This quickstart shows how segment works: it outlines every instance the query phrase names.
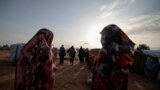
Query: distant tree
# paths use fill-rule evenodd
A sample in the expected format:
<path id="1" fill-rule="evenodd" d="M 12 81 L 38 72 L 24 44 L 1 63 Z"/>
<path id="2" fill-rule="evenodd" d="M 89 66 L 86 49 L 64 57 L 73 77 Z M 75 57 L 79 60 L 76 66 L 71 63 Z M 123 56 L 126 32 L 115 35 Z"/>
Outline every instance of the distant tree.
<path id="1" fill-rule="evenodd" d="M 3 50 L 9 50 L 10 46 L 9 48 L 9 45 L 5 44 L 7 45 L 0 46 L 0 49 Z"/>
<path id="2" fill-rule="evenodd" d="M 5 48 L 8 48 L 9 46 L 7 44 L 2 46 Z"/>
<path id="3" fill-rule="evenodd" d="M 139 47 L 138 45 L 137 50 L 142 50 L 143 49 L 150 50 L 150 47 L 148 45 L 144 44 L 139 44 Z"/>
<path id="4" fill-rule="evenodd" d="M 2 48 L 2 46 L 0 46 L 0 51 Z"/>

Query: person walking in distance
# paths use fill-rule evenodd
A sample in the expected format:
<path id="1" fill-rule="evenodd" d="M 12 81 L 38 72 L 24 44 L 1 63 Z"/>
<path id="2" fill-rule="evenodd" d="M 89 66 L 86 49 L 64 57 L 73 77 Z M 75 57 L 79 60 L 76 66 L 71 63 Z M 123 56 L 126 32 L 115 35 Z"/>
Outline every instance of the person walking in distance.
<path id="1" fill-rule="evenodd" d="M 79 50 L 79 54 L 78 54 L 80 62 L 84 63 L 82 62 L 84 62 L 84 57 L 85 53 L 82 47 L 82 45 Z"/>
<path id="2" fill-rule="evenodd" d="M 70 46 L 72 47 L 68 49 L 70 50 L 67 52 L 69 52 L 70 60 L 71 65 L 73 65 L 75 56 L 75 52 L 76 54 L 74 46 Z"/>
<path id="3" fill-rule="evenodd" d="M 88 65 L 89 61 L 89 51 L 87 47 L 85 50 L 85 61 Z"/>
<path id="4" fill-rule="evenodd" d="M 59 64 L 63 65 L 64 61 L 64 57 L 66 54 L 64 46 L 65 45 L 61 45 L 60 49 L 59 50 L 59 55 L 60 59 Z"/>

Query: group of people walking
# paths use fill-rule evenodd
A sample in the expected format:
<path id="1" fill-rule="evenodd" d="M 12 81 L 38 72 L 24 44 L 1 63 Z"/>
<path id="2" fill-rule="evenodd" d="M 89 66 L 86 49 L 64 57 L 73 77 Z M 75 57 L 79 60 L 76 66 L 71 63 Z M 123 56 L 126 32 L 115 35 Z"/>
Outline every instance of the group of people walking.
<path id="1" fill-rule="evenodd" d="M 65 50 L 64 45 L 61 45 L 60 49 L 59 50 L 59 64 L 61 64 L 61 66 L 64 62 L 64 58 L 67 54 L 68 53 L 70 60 L 70 64 L 73 65 L 76 54 L 76 51 L 74 47 L 75 46 L 71 46 L 66 52 L 66 48 Z M 85 50 L 82 48 L 82 45 L 78 51 L 78 56 L 81 63 L 83 63 L 85 59 L 86 63 L 88 60 L 89 55 L 89 51 L 87 47 Z"/>

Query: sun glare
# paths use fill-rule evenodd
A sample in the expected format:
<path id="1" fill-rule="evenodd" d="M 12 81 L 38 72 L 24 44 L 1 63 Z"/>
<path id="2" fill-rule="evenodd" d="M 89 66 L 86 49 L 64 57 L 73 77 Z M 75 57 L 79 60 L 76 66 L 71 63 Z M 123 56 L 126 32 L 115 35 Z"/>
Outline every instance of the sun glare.
<path id="1" fill-rule="evenodd" d="M 87 37 L 88 35 L 87 41 L 90 43 L 91 47 L 97 48 L 101 47 L 100 41 L 100 37 L 101 37 L 100 33 L 103 28 L 103 26 L 101 25 L 94 25 L 90 27 L 88 33 Z"/>

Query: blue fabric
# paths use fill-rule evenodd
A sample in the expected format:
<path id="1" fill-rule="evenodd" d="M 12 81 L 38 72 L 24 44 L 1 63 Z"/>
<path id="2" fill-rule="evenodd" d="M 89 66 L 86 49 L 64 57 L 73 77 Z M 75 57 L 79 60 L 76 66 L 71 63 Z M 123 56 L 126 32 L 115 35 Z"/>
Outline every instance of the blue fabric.
<path id="1" fill-rule="evenodd" d="M 151 59 L 146 60 L 144 70 L 145 75 L 150 77 L 154 77 L 154 73 L 155 74 L 158 67 L 159 66 L 158 61 L 158 60 L 153 59 L 149 58 Z"/>

